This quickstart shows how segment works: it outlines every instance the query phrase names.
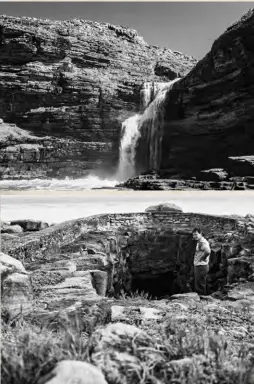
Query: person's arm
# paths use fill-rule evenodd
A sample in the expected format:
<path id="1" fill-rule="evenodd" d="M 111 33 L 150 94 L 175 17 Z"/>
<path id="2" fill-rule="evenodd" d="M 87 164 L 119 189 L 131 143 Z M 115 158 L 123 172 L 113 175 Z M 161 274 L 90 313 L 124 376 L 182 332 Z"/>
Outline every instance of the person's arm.
<path id="1" fill-rule="evenodd" d="M 202 257 L 201 257 L 200 261 L 206 261 L 207 257 L 210 255 L 211 251 L 210 246 L 207 244 L 202 244 L 201 249 L 203 253 Z"/>

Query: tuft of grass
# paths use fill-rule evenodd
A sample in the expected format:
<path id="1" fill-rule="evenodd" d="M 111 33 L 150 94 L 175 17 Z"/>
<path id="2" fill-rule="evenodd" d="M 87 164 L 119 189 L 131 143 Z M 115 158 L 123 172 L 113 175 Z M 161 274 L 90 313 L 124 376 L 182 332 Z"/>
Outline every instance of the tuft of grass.
<path id="1" fill-rule="evenodd" d="M 143 291 L 139 291 L 137 290 L 133 292 L 127 294 L 127 293 L 123 291 L 125 290 L 121 290 L 120 293 L 119 299 L 123 301 L 130 300 L 134 301 L 135 300 L 141 301 L 143 300 L 147 301 L 154 300 L 157 298 L 152 298 L 152 296 L 148 293 L 150 292 Z"/>
<path id="2" fill-rule="evenodd" d="M 15 326 L 8 324 L 2 324 L 2 347 L 1 352 L 2 356 L 1 373 L 2 380 L 6 384 L 37 384 L 38 378 L 51 371 L 57 362 L 65 359 L 74 360 L 86 360 L 87 350 L 87 339 L 82 337 L 80 330 L 63 326 L 60 331 L 53 331 L 45 327 L 41 327 L 32 323 L 23 321 L 23 323 Z"/>

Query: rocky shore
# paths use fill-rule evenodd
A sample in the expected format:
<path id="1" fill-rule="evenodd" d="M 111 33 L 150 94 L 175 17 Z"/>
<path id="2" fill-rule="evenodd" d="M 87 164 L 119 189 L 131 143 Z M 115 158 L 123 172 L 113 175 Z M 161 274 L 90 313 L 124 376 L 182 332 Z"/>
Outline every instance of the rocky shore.
<path id="1" fill-rule="evenodd" d="M 254 219 L 253 215 L 239 216 L 214 216 L 182 212 L 180 207 L 167 205 L 149 208 L 144 214 L 113 214 L 92 216 L 47 227 L 22 220 L 9 226 L 21 225 L 23 232 L 6 233 L 6 225 L 1 237 L 1 259 L 3 350 L 4 382 L 9 383 L 30 383 L 33 374 L 44 383 L 67 383 L 67 376 L 87 374 L 91 383 L 139 383 L 142 375 L 146 384 L 150 383 L 152 377 L 161 383 L 174 383 L 184 372 L 185 378 L 195 383 L 212 375 L 211 383 L 217 383 L 220 377 L 232 377 L 231 383 L 240 382 L 239 377 L 250 378 L 245 383 L 252 383 L 251 358 L 254 346 L 254 266 L 253 251 Z M 212 248 L 208 281 L 208 296 L 199 296 L 192 291 L 194 243 L 190 231 L 197 226 L 201 227 Z M 51 351 L 52 358 L 46 362 L 44 357 L 47 350 Z M 17 362 L 18 354 L 24 361 L 22 369 Z M 240 350 L 245 354 L 243 360 L 238 354 Z M 28 356 L 31 366 L 27 366 Z M 194 365 L 199 370 L 194 372 Z"/>
<path id="2" fill-rule="evenodd" d="M 244 190 L 254 190 L 254 176 L 230 176 L 224 169 L 213 169 L 205 171 L 201 171 L 198 177 L 193 177 L 190 179 L 183 178 L 167 177 L 164 172 L 155 172 L 143 174 L 116 185 L 115 188 L 122 188 L 136 190 L 160 190 L 164 191 L 171 190 Z M 245 157 L 238 159 L 239 163 L 243 162 L 243 168 L 245 163 Z M 246 161 L 246 168 L 248 168 L 248 161 Z M 249 174 L 252 175 L 252 171 L 249 170 Z"/>

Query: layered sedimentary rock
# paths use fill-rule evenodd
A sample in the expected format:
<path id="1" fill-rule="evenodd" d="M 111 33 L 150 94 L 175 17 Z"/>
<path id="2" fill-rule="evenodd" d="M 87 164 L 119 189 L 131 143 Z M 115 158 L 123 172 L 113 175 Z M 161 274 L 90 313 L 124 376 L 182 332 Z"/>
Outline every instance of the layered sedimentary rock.
<path id="1" fill-rule="evenodd" d="M 170 176 L 164 172 L 142 174 L 124 182 L 116 185 L 117 188 L 126 188 L 136 190 L 207 190 L 245 190 L 254 189 L 254 177 L 249 176 L 244 178 L 240 177 L 232 177 L 229 179 L 220 179 L 220 176 L 225 174 L 224 170 L 215 169 L 217 170 L 201 171 L 199 178 L 194 177 L 190 179 L 180 178 L 183 176 Z"/>
<path id="2" fill-rule="evenodd" d="M 1 40 L 0 59 L 0 116 L 6 123 L 14 123 L 23 130 L 19 138 L 15 137 L 17 128 L 13 126 L 7 128 L 11 134 L 1 142 L 1 175 L 7 178 L 18 178 L 84 176 L 90 171 L 96 169 L 110 169 L 112 173 L 118 161 L 118 149 L 121 123 L 140 109 L 140 91 L 143 83 L 147 81 L 167 81 L 186 75 L 196 62 L 193 58 L 177 52 L 148 45 L 134 30 L 105 23 L 100 23 L 81 20 L 58 21 L 0 16 L 0 36 Z"/>
<path id="3" fill-rule="evenodd" d="M 245 183 L 245 188 L 253 188 L 254 184 L 253 180 L 254 172 L 253 161 L 254 149 L 254 132 L 253 128 L 254 110 L 254 73 L 253 69 L 254 57 L 253 45 L 254 41 L 254 11 L 252 10 L 244 16 L 241 20 L 230 27 L 214 42 L 210 51 L 184 78 L 174 84 L 165 101 L 165 109 L 158 128 L 162 133 L 160 165 L 157 169 L 159 177 L 163 179 L 168 178 L 190 180 L 194 176 L 201 181 L 221 181 L 225 180 L 233 184 L 233 181 Z M 148 171 L 148 164 L 144 163 L 146 157 L 147 149 L 151 145 L 145 131 L 147 127 L 144 127 L 137 153 L 137 163 L 142 165 L 141 169 Z M 206 184 L 208 188 L 213 189 L 213 185 Z"/>

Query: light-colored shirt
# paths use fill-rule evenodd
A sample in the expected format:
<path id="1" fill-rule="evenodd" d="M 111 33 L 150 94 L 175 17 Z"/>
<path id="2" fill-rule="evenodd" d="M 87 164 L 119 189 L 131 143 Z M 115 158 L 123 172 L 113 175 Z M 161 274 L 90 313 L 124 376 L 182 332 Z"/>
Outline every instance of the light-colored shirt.
<path id="1" fill-rule="evenodd" d="M 208 265 L 211 251 L 209 243 L 204 237 L 201 237 L 198 241 L 196 247 L 196 249 L 194 257 L 194 266 L 203 265 Z M 207 256 L 204 260 L 203 257 L 206 252 Z"/>

